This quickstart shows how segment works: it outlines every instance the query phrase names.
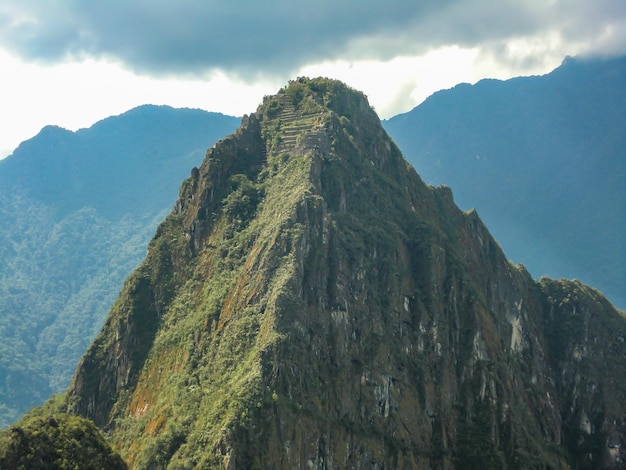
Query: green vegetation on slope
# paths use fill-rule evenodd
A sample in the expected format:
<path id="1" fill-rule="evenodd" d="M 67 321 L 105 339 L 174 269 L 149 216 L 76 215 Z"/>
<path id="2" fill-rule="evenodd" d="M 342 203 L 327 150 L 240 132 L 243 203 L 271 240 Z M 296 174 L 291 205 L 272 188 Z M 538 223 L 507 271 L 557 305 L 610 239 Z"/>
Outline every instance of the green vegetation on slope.
<path id="1" fill-rule="evenodd" d="M 93 423 L 83 418 L 62 414 L 55 414 L 44 417 L 36 417 L 25 420 L 0 433 L 0 468 L 7 470 L 40 470 L 48 469 L 63 470 L 88 469 L 99 470 L 103 469 L 120 470 L 128 468 L 120 456 L 112 450 Z"/>
<path id="2" fill-rule="evenodd" d="M 47 126 L 35 137 L 21 144 L 12 156 L 0 161 L 0 428 L 16 420 L 30 407 L 42 403 L 52 394 L 65 389 L 81 355 L 100 329 L 124 279 L 140 262 L 157 225 L 174 203 L 178 186 L 190 167 L 200 162 L 211 143 L 234 129 L 240 119 L 194 110 L 178 110 L 167 107 L 143 106 L 75 132 Z"/>
<path id="3" fill-rule="evenodd" d="M 427 187 L 402 157 L 362 95 L 334 80 L 301 78 L 265 101 L 235 134 L 218 143 L 182 185 L 176 207 L 158 229 L 143 263 L 126 281 L 104 327 L 80 363 L 66 399 L 68 411 L 95 420 L 132 468 L 234 468 L 355 467 L 365 462 L 373 467 L 558 468 L 585 462 L 561 437 L 568 432 L 560 418 L 573 403 L 552 379 L 557 366 L 545 341 L 552 327 L 543 320 L 549 308 L 544 292 L 523 267 L 510 264 L 475 212 L 462 213 L 454 204 L 450 189 Z M 619 405 L 599 423 L 624 443 Z M 604 403 L 598 394 L 581 406 L 587 414 Z M 594 451 L 594 459 L 616 463 L 605 447 Z M 593 427 L 588 433 L 602 439 Z"/>

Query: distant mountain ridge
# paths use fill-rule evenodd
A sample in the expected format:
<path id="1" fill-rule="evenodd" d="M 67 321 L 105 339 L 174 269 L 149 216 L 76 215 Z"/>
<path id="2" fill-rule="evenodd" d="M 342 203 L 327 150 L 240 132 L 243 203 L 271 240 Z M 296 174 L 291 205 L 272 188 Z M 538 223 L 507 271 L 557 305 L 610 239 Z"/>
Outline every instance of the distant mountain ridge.
<path id="1" fill-rule="evenodd" d="M 146 105 L 103 120 L 86 129 L 74 132 L 48 125 L 36 137 L 24 142 L 7 158 L 0 161 L 0 427 L 8 425 L 33 405 L 42 404 L 51 394 L 66 388 L 76 362 L 100 327 L 125 277 L 139 262 L 158 222 L 173 205 L 180 180 L 203 158 L 207 148 L 236 128 L 241 119 L 198 110 Z"/>
<path id="2" fill-rule="evenodd" d="M 187 168 L 203 158 L 207 144 L 213 144 L 212 138 L 222 137 L 232 131 L 239 119 L 197 109 L 175 109 L 168 106 L 143 105 L 120 115 L 107 118 L 88 128 L 72 132 L 56 126 L 45 126 L 36 137 L 22 143 L 13 154 L 0 162 L 0 186 L 6 190 L 27 191 L 30 198 L 54 205 L 57 209 L 68 211 L 82 208 L 86 205 L 111 218 L 129 214 L 140 214 L 155 207 L 167 207 L 176 198 L 176 189 L 171 184 L 174 175 L 183 176 Z"/>
<path id="3" fill-rule="evenodd" d="M 383 123 L 385 127 L 426 182 L 434 185 L 445 184 L 453 188 L 457 203 L 466 210 L 474 206 L 511 259 L 524 263 L 535 277 L 543 276 L 577 278 L 600 289 L 620 307 L 626 308 L 626 235 L 626 107 L 626 56 L 612 59 L 566 59 L 561 66 L 547 75 L 506 80 L 483 80 L 474 85 L 464 84 L 436 93 L 410 112 L 396 116 Z"/>

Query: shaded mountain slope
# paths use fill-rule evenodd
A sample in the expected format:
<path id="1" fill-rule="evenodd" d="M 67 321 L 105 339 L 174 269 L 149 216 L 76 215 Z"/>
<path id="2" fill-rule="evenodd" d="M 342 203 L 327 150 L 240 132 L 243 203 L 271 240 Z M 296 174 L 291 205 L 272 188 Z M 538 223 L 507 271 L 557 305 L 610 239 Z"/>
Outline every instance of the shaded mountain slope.
<path id="1" fill-rule="evenodd" d="M 496 238 L 514 261 L 524 263 L 534 276 L 577 278 L 600 289 L 619 307 L 626 308 L 626 270 L 623 262 L 626 257 L 626 191 L 623 182 L 626 177 L 626 57 L 602 60 L 566 59 L 560 67 L 545 76 L 521 77 L 505 81 L 483 80 L 472 86 L 465 84 L 435 94 L 410 112 L 385 121 L 385 127 L 426 182 L 451 186 L 460 207 L 477 209 Z"/>
<path id="2" fill-rule="evenodd" d="M 68 411 L 94 420 L 132 468 L 558 468 L 619 467 L 625 456 L 625 319 L 601 294 L 577 282 L 547 280 L 537 284 L 523 267 L 510 264 L 475 212 L 459 211 L 448 188 L 426 186 L 387 135 L 363 95 L 334 80 L 298 78 L 244 119 L 241 128 L 209 150 L 202 164 L 183 183 L 175 208 L 159 227 L 144 261 L 126 282 L 102 330 L 80 362 L 66 398 Z"/>
<path id="3" fill-rule="evenodd" d="M 157 225 L 176 200 L 176 189 L 192 165 L 201 161 L 207 147 L 236 128 L 240 119 L 201 111 L 155 106 L 142 106 L 121 115 L 103 120 L 90 128 L 72 132 L 52 126 L 44 128 L 37 136 L 21 144 L 10 157 L 0 161 L 0 427 L 8 425 L 31 406 L 42 403 L 53 393 L 66 388 L 76 363 L 100 328 L 123 280 L 141 260 Z"/>

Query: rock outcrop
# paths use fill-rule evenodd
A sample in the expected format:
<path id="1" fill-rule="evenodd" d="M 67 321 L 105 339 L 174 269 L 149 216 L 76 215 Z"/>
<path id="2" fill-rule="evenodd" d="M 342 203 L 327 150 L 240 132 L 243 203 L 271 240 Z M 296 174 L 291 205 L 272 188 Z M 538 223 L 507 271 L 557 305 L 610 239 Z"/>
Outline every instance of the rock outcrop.
<path id="1" fill-rule="evenodd" d="M 241 129 L 209 150 L 203 164 L 183 183 L 177 205 L 153 238 L 145 261 L 127 281 L 103 329 L 78 366 L 68 397 L 68 410 L 96 421 L 132 468 L 362 468 L 618 468 L 624 464 L 626 318 L 593 289 L 572 281 L 533 280 L 522 266 L 513 266 L 473 210 L 464 213 L 455 206 L 450 189 L 425 185 L 381 127 L 365 96 L 338 82 L 325 79 L 297 79 L 243 119 Z"/>

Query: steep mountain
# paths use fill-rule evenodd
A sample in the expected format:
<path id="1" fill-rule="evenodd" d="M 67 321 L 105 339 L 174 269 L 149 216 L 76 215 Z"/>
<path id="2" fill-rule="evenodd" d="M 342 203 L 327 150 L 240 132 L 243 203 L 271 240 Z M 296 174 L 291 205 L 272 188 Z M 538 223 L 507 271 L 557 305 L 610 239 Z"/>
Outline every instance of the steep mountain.
<path id="1" fill-rule="evenodd" d="M 485 222 L 511 259 L 524 264 L 535 277 L 543 276 L 577 278 L 600 289 L 619 307 L 626 308 L 626 270 L 623 262 L 626 257 L 626 158 L 626 57 L 609 59 L 566 59 L 560 67 L 545 76 L 521 77 L 505 81 L 483 80 L 472 86 L 465 84 L 435 94 L 410 112 L 396 116 L 383 125 L 425 181 L 433 185 L 444 184 L 454 188 L 456 201 L 462 209 L 476 208 Z"/>
<path id="2" fill-rule="evenodd" d="M 121 115 L 106 119 L 87 129 L 72 132 L 56 127 L 46 127 L 35 137 L 21 144 L 10 157 L 0 161 L 0 427 L 6 426 L 34 405 L 43 403 L 53 392 L 60 392 L 67 387 L 78 360 L 100 329 L 123 281 L 141 260 L 156 227 L 175 202 L 177 188 L 190 167 L 201 162 L 207 147 L 236 128 L 240 119 L 202 111 L 152 106 L 142 106 Z"/>
<path id="3" fill-rule="evenodd" d="M 454 203 L 450 189 L 425 185 L 386 133 L 363 95 L 333 80 L 300 78 L 264 101 L 234 134 L 217 143 L 183 183 L 174 209 L 157 230 L 144 261 L 127 280 L 102 329 L 79 364 L 65 399 L 66 411 L 94 420 L 131 468 L 379 468 L 619 468 L 625 460 L 626 318 L 598 292 L 576 281 L 534 280 L 522 266 L 511 265 L 475 211 L 461 212 Z"/>

